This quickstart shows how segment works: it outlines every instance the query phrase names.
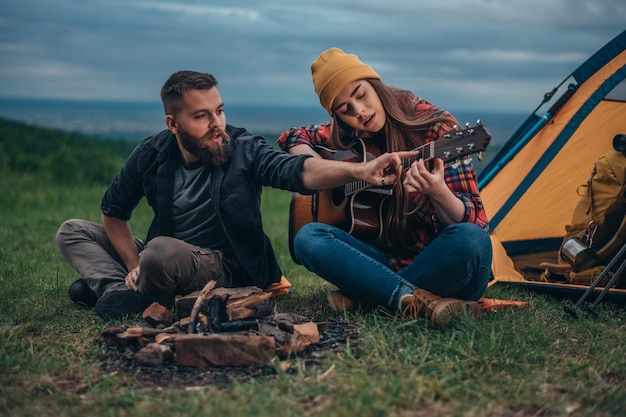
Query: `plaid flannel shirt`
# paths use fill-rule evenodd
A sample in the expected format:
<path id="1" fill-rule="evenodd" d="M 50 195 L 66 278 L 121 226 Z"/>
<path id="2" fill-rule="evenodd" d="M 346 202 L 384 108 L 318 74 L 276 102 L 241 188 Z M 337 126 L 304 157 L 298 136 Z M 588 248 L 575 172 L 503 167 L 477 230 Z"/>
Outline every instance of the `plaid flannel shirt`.
<path id="1" fill-rule="evenodd" d="M 487 231 L 488 227 L 488 219 L 478 189 L 475 171 L 471 163 L 450 163 L 446 165 L 444 177 L 448 186 L 457 197 L 463 201 L 465 208 L 464 216 L 461 222 L 469 222 L 477 224 Z M 410 197 L 410 207 L 417 225 L 410 233 L 411 245 L 408 256 L 398 257 L 391 253 L 389 254 L 390 264 L 397 270 L 404 268 L 441 232 L 443 226 L 439 221 L 429 198 L 421 193 L 412 193 Z M 278 146 L 285 151 L 294 146 L 304 144 L 313 147 L 317 145 L 327 145 L 329 140 L 332 121 L 316 125 L 312 125 L 293 128 L 282 133 L 277 140 Z M 403 104 L 405 108 L 413 108 L 416 114 L 433 110 L 441 114 L 451 116 L 448 112 L 433 105 L 427 101 L 419 98 L 408 91 L 403 98 Z M 425 143 L 436 141 L 445 133 L 453 129 L 453 124 L 441 122 L 437 122 L 423 133 Z M 369 132 L 354 131 L 353 136 L 364 137 L 370 136 Z"/>

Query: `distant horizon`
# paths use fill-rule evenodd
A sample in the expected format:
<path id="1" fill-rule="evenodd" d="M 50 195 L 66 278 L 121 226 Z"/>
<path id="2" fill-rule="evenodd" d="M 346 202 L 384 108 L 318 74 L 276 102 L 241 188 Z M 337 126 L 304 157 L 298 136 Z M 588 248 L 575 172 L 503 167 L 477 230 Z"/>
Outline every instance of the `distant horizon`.
<path id="1" fill-rule="evenodd" d="M 53 103 L 65 103 L 69 104 L 74 103 L 88 103 L 96 105 L 101 104 L 122 104 L 143 105 L 150 106 L 155 105 L 162 109 L 162 105 L 160 98 L 153 100 L 111 99 L 104 99 L 92 98 L 88 99 L 80 98 L 59 98 L 37 97 L 22 97 L 0 96 L 0 102 L 30 102 Z M 230 101 L 226 103 L 226 107 L 234 106 L 239 107 L 260 107 L 276 109 L 293 108 L 315 111 L 320 113 L 327 114 L 319 105 L 308 105 L 286 104 L 246 102 L 234 102 Z M 515 111 L 508 109 L 504 110 L 498 109 L 479 109 L 479 110 L 461 107 L 447 106 L 440 103 L 432 103 L 452 112 L 451 107 L 454 111 L 466 113 L 481 112 L 492 114 L 512 115 L 529 114 L 533 112 L 534 108 L 523 111 L 519 110 Z"/>
<path id="2" fill-rule="evenodd" d="M 0 97 L 0 117 L 37 126 L 62 130 L 107 138 L 118 138 L 136 141 L 165 129 L 163 109 L 159 101 L 98 100 Z M 225 106 L 227 124 L 245 128 L 254 133 L 266 135 L 268 139 L 294 127 L 323 123 L 331 119 L 321 106 L 263 105 L 248 103 L 230 103 Z M 492 133 L 494 143 L 501 143 L 511 135 L 531 113 L 486 111 L 474 109 L 462 110 L 442 106 L 456 117 L 463 128 L 467 122 L 474 126 L 479 118 Z"/>

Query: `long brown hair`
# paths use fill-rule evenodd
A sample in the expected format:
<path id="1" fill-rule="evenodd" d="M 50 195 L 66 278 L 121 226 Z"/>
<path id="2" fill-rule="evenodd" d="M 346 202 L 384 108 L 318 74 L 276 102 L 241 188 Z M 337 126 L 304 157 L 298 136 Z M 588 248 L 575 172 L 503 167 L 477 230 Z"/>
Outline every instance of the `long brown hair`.
<path id="1" fill-rule="evenodd" d="M 410 91 L 388 86 L 376 79 L 367 79 L 378 95 L 380 99 L 386 114 L 386 121 L 384 129 L 376 134 L 376 138 L 384 139 L 387 152 L 393 152 L 410 150 L 425 144 L 425 138 L 424 133 L 440 122 L 444 123 L 457 124 L 455 118 L 449 113 L 441 109 L 436 109 L 416 114 L 415 108 L 418 98 Z M 384 249 L 401 255 L 406 249 L 410 235 L 408 200 L 403 193 L 402 181 L 397 181 L 394 187 L 394 196 L 387 212 L 388 218 L 382 234 L 377 243 Z M 337 115 L 333 113 L 333 125 L 330 136 L 330 145 L 337 149 L 348 149 L 354 146 L 355 140 L 353 129 L 343 122 Z"/>

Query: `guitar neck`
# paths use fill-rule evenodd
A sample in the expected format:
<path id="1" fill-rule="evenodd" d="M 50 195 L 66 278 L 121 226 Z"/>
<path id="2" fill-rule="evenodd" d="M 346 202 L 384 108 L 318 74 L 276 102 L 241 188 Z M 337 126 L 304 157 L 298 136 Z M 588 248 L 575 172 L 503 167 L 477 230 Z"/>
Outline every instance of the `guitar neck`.
<path id="1" fill-rule="evenodd" d="M 401 161 L 403 169 L 408 169 L 412 163 L 420 159 L 427 161 L 436 158 L 440 158 L 446 163 L 460 159 L 466 156 L 484 151 L 490 141 L 491 136 L 485 127 L 480 123 L 475 127 L 469 127 L 464 130 L 456 130 L 444 133 L 439 140 L 430 142 L 413 149 L 419 152 L 416 156 L 402 159 Z M 346 196 L 368 189 L 382 193 L 391 194 L 391 189 L 378 187 L 361 180 L 346 183 L 344 190 Z"/>
<path id="2" fill-rule="evenodd" d="M 419 151 L 419 154 L 416 156 L 407 158 L 403 158 L 401 161 L 403 169 L 408 169 L 412 163 L 421 159 L 427 161 L 436 158 L 436 142 L 433 141 L 427 144 L 420 146 L 416 148 L 412 149 L 412 151 Z"/>
<path id="3" fill-rule="evenodd" d="M 378 187 L 371 184 L 363 180 L 358 180 L 347 183 L 344 187 L 344 195 L 348 196 L 367 189 L 373 192 L 377 192 L 383 194 L 391 195 L 392 191 L 390 188 Z M 402 158 L 401 163 L 403 170 L 408 169 L 412 163 L 420 159 L 429 160 L 435 158 L 435 142 L 431 142 L 431 143 L 423 145 L 412 150 L 421 152 L 418 156 L 407 158 Z"/>

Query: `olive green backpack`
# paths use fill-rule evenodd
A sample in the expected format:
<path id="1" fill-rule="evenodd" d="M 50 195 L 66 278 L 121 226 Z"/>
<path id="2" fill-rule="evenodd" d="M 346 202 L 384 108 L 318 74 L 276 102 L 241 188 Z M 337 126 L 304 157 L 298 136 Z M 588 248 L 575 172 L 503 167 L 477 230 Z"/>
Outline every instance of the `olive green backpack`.
<path id="1" fill-rule="evenodd" d="M 549 282 L 564 281 L 572 284 L 589 285 L 602 271 L 604 267 L 626 241 L 626 155 L 622 152 L 611 150 L 596 161 L 586 184 L 580 186 L 578 190 L 580 198 L 574 210 L 570 224 L 566 225 L 566 233 L 559 249 L 557 263 L 544 262 L 539 265 L 545 270 L 542 279 Z"/>

